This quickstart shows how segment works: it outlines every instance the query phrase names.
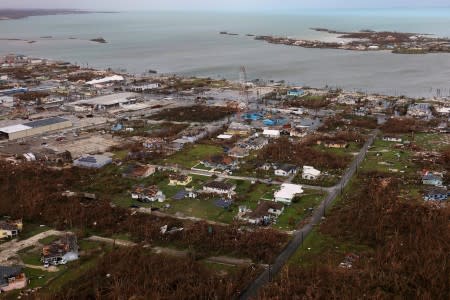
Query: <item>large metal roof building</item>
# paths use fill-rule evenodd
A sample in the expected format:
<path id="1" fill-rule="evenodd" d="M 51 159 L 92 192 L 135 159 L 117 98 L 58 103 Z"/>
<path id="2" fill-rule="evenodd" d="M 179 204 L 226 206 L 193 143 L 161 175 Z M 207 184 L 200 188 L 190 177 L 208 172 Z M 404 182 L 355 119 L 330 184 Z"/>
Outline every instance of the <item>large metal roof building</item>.
<path id="1" fill-rule="evenodd" d="M 59 117 L 54 117 L 45 119 L 37 120 L 21 124 L 8 126 L 6 127 L 0 128 L 0 139 L 15 140 L 32 136 L 43 134 L 47 132 L 65 129 L 66 128 L 72 127 L 72 122 L 66 119 Z"/>

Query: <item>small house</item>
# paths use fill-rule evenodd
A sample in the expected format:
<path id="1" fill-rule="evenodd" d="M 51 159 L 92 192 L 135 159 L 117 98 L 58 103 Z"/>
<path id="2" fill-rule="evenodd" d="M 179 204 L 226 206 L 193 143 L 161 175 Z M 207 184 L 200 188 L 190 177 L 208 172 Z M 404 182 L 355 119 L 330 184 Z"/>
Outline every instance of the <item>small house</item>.
<path id="1" fill-rule="evenodd" d="M 112 163 L 112 158 L 102 155 L 87 155 L 81 157 L 77 159 L 73 162 L 73 165 L 77 167 L 86 168 L 99 169 L 111 163 Z"/>
<path id="2" fill-rule="evenodd" d="M 427 201 L 441 201 L 439 202 L 447 201 L 450 195 L 450 193 L 447 189 L 443 188 L 435 188 L 437 189 L 432 189 L 428 191 L 424 194 L 424 200 Z"/>
<path id="3" fill-rule="evenodd" d="M 41 260 L 44 264 L 48 264 L 55 265 L 62 264 L 76 260 L 80 257 L 78 256 L 79 249 L 77 240 L 76 235 L 72 234 L 68 234 L 53 242 L 49 245 L 44 246 L 42 250 L 42 255 Z"/>
<path id="4" fill-rule="evenodd" d="M 424 185 L 441 186 L 443 185 L 443 176 L 440 174 L 430 172 L 426 172 L 422 177 L 422 182 Z"/>
<path id="5" fill-rule="evenodd" d="M 276 167 L 275 174 L 276 176 L 289 177 L 287 176 L 295 175 L 295 174 L 297 171 L 297 167 L 293 165 L 285 164 L 277 168 Z"/>
<path id="6" fill-rule="evenodd" d="M 347 142 L 341 141 L 329 141 L 324 143 L 324 147 L 328 148 L 339 149 L 344 149 L 349 147 L 349 144 Z"/>
<path id="7" fill-rule="evenodd" d="M 215 194 L 226 195 L 230 198 L 234 194 L 234 190 L 237 189 L 235 185 L 230 183 L 218 181 L 213 181 L 208 183 L 203 186 L 203 191 L 206 193 L 211 193 Z"/>
<path id="8" fill-rule="evenodd" d="M 22 289 L 27 286 L 27 279 L 25 274 L 21 266 L 0 266 L 0 294 L 4 292 L 8 292 L 13 290 Z"/>
<path id="9" fill-rule="evenodd" d="M 247 141 L 246 144 L 246 148 L 249 150 L 260 150 L 265 147 L 268 143 L 268 141 L 266 138 L 262 137 L 256 137 L 258 138 L 253 138 Z"/>
<path id="10" fill-rule="evenodd" d="M 146 188 L 141 185 L 137 185 L 139 186 L 135 186 L 131 192 L 131 195 L 132 199 L 142 202 L 146 203 L 153 202 L 163 202 L 167 199 L 166 198 L 163 192 L 159 190 L 159 188 L 155 185 Z"/>
<path id="11" fill-rule="evenodd" d="M 231 157 L 238 158 L 244 158 L 250 155 L 249 150 L 246 149 L 238 146 L 237 146 L 235 147 L 234 147 L 228 151 L 228 155 Z"/>
<path id="12" fill-rule="evenodd" d="M 259 201 L 257 208 L 253 211 L 243 207 L 239 209 L 239 212 L 237 218 L 239 219 L 255 225 L 268 225 L 272 223 L 282 214 L 284 210 L 284 206 L 280 203 L 269 201 Z"/>
<path id="13" fill-rule="evenodd" d="M 181 174 L 170 174 L 169 177 L 169 185 L 176 186 L 185 186 L 192 182 L 192 177 L 190 176 L 185 175 Z"/>
<path id="14" fill-rule="evenodd" d="M 385 136 L 381 139 L 384 141 L 391 142 L 396 142 L 401 143 L 403 141 L 402 138 L 391 136 Z"/>
<path id="15" fill-rule="evenodd" d="M 304 166 L 303 168 L 302 177 L 303 179 L 308 180 L 316 180 L 320 177 L 321 173 L 321 171 L 314 168 L 315 167 L 309 166 Z"/>
<path id="16" fill-rule="evenodd" d="M 18 221 L 0 221 L 0 239 L 10 238 L 14 238 L 17 237 L 23 226 L 21 220 L 16 220 Z"/>
<path id="17" fill-rule="evenodd" d="M 304 192 L 302 186 L 300 185 L 291 184 L 287 183 L 283 183 L 280 188 L 274 195 L 274 201 L 277 202 L 281 202 L 290 205 L 295 197 L 302 194 Z"/>
<path id="18" fill-rule="evenodd" d="M 202 162 L 205 167 L 212 169 L 221 169 L 219 170 L 234 169 L 237 165 L 237 161 L 232 158 L 232 157 L 224 155 L 214 155 Z"/>
<path id="19" fill-rule="evenodd" d="M 266 129 L 263 131 L 263 135 L 269 138 L 279 138 L 281 134 L 280 131 L 281 130 L 274 130 Z"/>
<path id="20" fill-rule="evenodd" d="M 240 123 L 234 122 L 230 124 L 227 131 L 226 130 L 226 134 L 231 135 L 233 135 L 246 136 L 250 134 L 252 130 L 252 127 L 248 125 Z"/>
<path id="21" fill-rule="evenodd" d="M 152 175 L 156 172 L 156 167 L 149 165 L 130 165 L 124 172 L 122 175 L 123 177 L 128 178 L 143 179 L 148 177 Z"/>

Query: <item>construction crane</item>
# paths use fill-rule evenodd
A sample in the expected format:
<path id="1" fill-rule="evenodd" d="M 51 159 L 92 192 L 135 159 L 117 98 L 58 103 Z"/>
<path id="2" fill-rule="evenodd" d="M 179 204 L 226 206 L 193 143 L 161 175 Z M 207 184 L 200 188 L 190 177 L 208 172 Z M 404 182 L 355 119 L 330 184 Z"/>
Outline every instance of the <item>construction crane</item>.
<path id="1" fill-rule="evenodd" d="M 240 69 L 239 77 L 240 89 L 240 99 L 238 107 L 238 119 L 240 119 L 241 115 L 242 112 L 246 112 L 248 110 L 249 106 L 249 93 L 247 83 L 247 74 L 245 66 L 241 66 Z"/>
<path id="2" fill-rule="evenodd" d="M 240 81 L 240 86 L 241 90 L 240 92 L 241 98 L 241 102 L 243 102 L 247 107 L 249 103 L 249 95 L 247 83 L 248 82 L 247 78 L 247 74 L 245 66 L 241 66 L 240 69 L 240 73 L 239 77 Z"/>

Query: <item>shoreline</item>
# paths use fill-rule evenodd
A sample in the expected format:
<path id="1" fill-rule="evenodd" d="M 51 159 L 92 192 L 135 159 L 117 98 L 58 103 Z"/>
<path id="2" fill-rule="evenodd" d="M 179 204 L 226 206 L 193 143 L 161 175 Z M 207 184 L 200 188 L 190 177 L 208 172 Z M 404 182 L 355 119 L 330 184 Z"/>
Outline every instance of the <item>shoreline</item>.
<path id="1" fill-rule="evenodd" d="M 73 66 L 79 67 L 81 72 L 82 71 L 108 72 L 128 77 L 143 77 L 168 78 L 172 76 L 187 79 L 214 79 L 212 76 L 205 74 L 204 75 L 191 73 L 175 72 L 161 72 L 154 69 L 149 69 L 146 75 L 140 72 L 131 72 L 124 69 L 119 69 L 105 68 L 98 66 L 92 65 L 86 68 L 73 62 L 73 61 L 47 57 L 38 57 L 28 56 L 28 58 L 33 59 L 58 63 L 62 63 Z M 302 84 L 298 82 L 290 82 L 291 85 L 296 86 L 302 86 L 303 88 L 320 91 L 333 89 L 348 93 L 362 94 L 370 96 L 379 96 L 389 98 L 403 98 L 419 100 L 439 101 L 439 99 L 450 99 L 450 89 L 447 97 L 444 90 L 442 95 L 434 95 L 431 91 L 427 95 L 423 94 L 395 93 L 388 92 L 375 89 L 372 90 L 361 87 L 348 87 L 336 85 L 327 85 L 323 86 L 311 84 Z M 279 84 L 286 84 L 286 80 L 281 78 L 277 79 L 261 78 L 257 78 L 256 81 L 265 82 L 269 86 L 275 87 Z M 229 83 L 231 86 L 240 82 L 238 80 L 225 77 L 215 80 L 223 80 Z M 0 53 L 0 57 L 7 54 L 3 53 Z M 96 42 L 89 40 L 85 40 L 89 42 Z"/>
<path id="2" fill-rule="evenodd" d="M 14 20 L 18 20 L 38 16 L 51 16 L 62 15 L 83 14 L 106 13 L 118 13 L 111 11 L 91 11 L 87 10 L 67 9 L 0 9 L 0 21 Z"/>
<path id="3" fill-rule="evenodd" d="M 450 53 L 450 38 L 432 37 L 432 34 L 422 34 L 401 32 L 385 31 L 379 32 L 367 29 L 356 32 L 350 32 L 338 31 L 325 28 L 310 28 L 310 30 L 334 34 L 339 41 L 328 41 L 301 39 L 268 35 L 263 35 L 255 36 L 254 40 L 267 42 L 273 44 L 300 47 L 304 48 L 327 49 L 345 50 L 352 51 L 389 51 L 395 54 L 409 54 Z M 220 35 L 228 35 L 221 31 Z M 247 34 L 246 36 L 252 37 L 253 35 Z"/>

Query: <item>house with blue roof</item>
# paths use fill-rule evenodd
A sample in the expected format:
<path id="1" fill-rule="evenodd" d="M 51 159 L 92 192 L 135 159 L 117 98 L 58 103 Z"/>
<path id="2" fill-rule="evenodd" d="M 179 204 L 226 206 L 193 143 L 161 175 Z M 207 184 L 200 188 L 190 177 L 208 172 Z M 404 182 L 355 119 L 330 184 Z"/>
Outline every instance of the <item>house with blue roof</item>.
<path id="1" fill-rule="evenodd" d="M 296 97 L 302 96 L 306 93 L 301 89 L 291 89 L 287 92 L 287 96 Z"/>
<path id="2" fill-rule="evenodd" d="M 424 185 L 441 186 L 443 185 L 443 179 L 442 175 L 438 174 L 434 174 L 430 172 L 427 172 L 426 174 L 422 176 L 422 182 Z"/>
<path id="3" fill-rule="evenodd" d="M 427 191 L 424 195 L 424 200 L 427 201 L 441 201 L 439 202 L 447 201 L 450 195 L 450 192 L 446 189 L 434 189 Z"/>

